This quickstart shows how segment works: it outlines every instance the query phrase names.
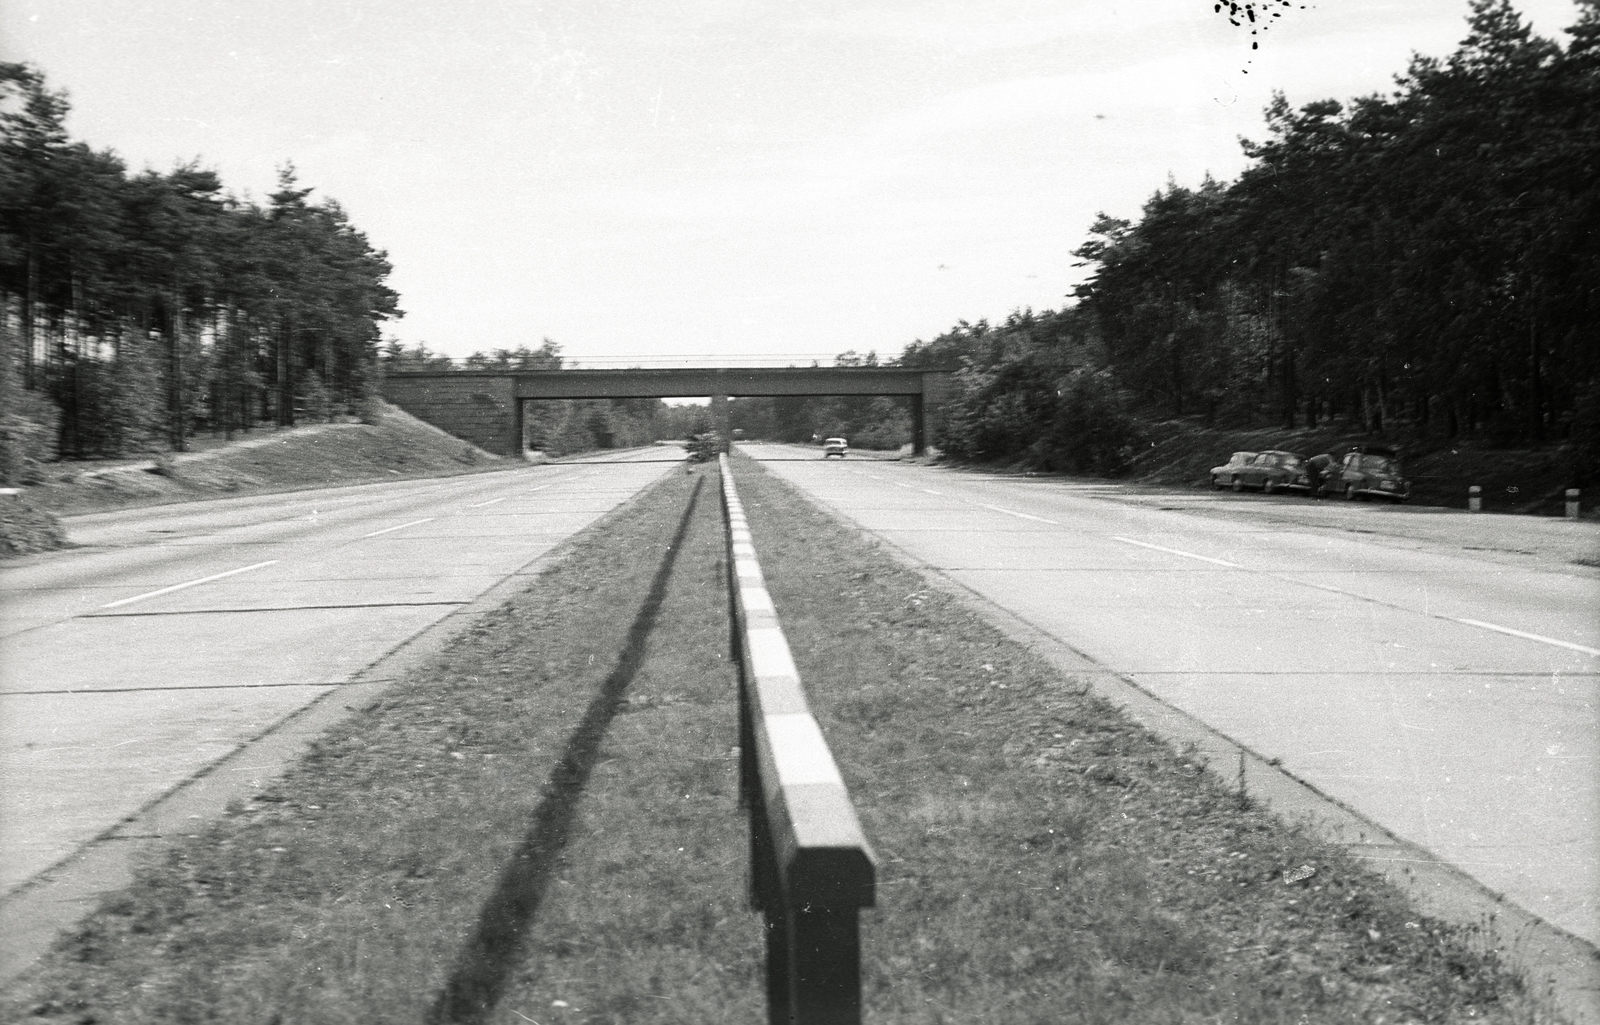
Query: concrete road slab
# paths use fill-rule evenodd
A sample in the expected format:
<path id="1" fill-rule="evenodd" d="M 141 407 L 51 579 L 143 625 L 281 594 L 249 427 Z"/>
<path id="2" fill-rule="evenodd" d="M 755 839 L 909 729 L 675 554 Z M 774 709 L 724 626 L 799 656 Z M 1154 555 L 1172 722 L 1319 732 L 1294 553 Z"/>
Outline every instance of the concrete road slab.
<path id="1" fill-rule="evenodd" d="M 1180 504 L 1165 496 L 947 472 L 912 464 L 874 466 L 874 478 L 826 473 L 807 463 L 773 462 L 768 468 L 810 492 L 819 502 L 1046 635 L 1082 653 L 1317 788 L 1575 936 L 1600 943 L 1600 880 L 1597 876 L 1600 720 L 1600 574 L 1564 561 L 1569 550 L 1593 548 L 1600 531 L 1507 523 L 1504 537 L 1485 524 L 1361 505 L 1300 503 L 1305 518 L 1285 504 L 1253 496 Z"/>
<path id="2" fill-rule="evenodd" d="M 170 790 L 179 781 L 207 766 L 327 691 L 328 687 L 269 687 L 178 691 L 132 691 L 115 694 L 42 694 L 9 696 L 0 726 L 0 777 L 8 783 L 0 792 L 0 846 L 7 854 L 0 862 L 0 893 L 10 891 Z M 116 781 L 116 785 L 81 786 L 85 778 Z"/>
<path id="3" fill-rule="evenodd" d="M 6 731 L 0 847 L 20 894 L 33 891 L 42 866 L 65 864 L 88 840 L 105 835 L 126 811 L 197 778 L 240 743 L 356 676 L 468 602 L 503 589 L 540 556 L 668 471 L 674 462 L 631 463 L 625 453 L 608 466 L 540 467 L 442 480 L 409 481 L 69 518 L 69 536 L 91 542 L 88 547 L 11 561 L 0 569 L 6 636 L 0 640 L 0 718 Z M 64 746 L 53 739 L 68 714 L 80 740 Z M 30 935 L 39 940 L 36 913 L 29 911 Z M 72 863 L 115 863 L 98 854 Z M 19 896 L 30 908 L 49 904 Z"/>
<path id="4" fill-rule="evenodd" d="M 325 608 L 285 611 L 108 615 L 78 618 L 0 641 L 0 663 L 7 668 L 0 680 L 0 695 L 24 692 L 132 690 L 158 688 L 308 684 L 340 679 L 364 667 L 396 637 L 405 637 L 450 611 L 451 603 L 429 606 L 405 605 L 368 608 Z"/>

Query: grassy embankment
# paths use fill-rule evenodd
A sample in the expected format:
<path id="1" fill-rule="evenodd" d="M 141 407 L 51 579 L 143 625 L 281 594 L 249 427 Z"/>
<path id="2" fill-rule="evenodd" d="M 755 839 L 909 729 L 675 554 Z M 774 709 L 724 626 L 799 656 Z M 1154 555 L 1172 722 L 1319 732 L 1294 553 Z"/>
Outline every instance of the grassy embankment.
<path id="1" fill-rule="evenodd" d="M 1320 428 L 1229 430 L 1176 421 L 1148 425 L 1149 443 L 1134 459 L 1131 477 L 1141 482 L 1160 485 L 1209 487 L 1209 468 L 1225 463 L 1232 451 L 1278 449 L 1310 455 L 1322 452 L 1341 453 L 1355 443 L 1387 440 L 1401 447 L 1403 467 L 1412 485 L 1411 504 L 1465 508 L 1470 485 L 1481 486 L 1485 512 L 1559 516 L 1564 514 L 1564 489 L 1582 485 L 1575 478 L 1569 454 L 1555 446 L 1533 449 L 1505 449 L 1461 442 L 1453 443 L 1422 435 L 1378 439 L 1351 433 L 1347 426 L 1334 425 Z M 1599 495 L 1591 494 L 1584 502 L 1585 513 L 1592 515 L 1600 506 Z M 1600 468 L 1590 468 L 1590 477 L 1600 472 Z"/>
<path id="2" fill-rule="evenodd" d="M 339 729 L 272 791 L 150 866 L 0 1004 L 0 1017 L 55 1021 L 420 1021 L 444 1007 L 440 993 L 494 997 L 493 1022 L 747 1022 L 761 1019 L 761 928 L 744 906 L 745 833 L 736 803 L 735 717 L 713 470 L 678 474 L 577 541 L 557 567 L 414 678 L 399 682 L 381 707 Z M 866 1006 L 873 1022 L 1538 1021 L 1514 983 L 1337 851 L 1284 826 L 994 629 L 742 458 L 738 480 L 767 576 L 817 712 L 881 858 L 879 907 L 863 914 Z M 703 476 L 692 516 L 682 513 Z"/>
<path id="3" fill-rule="evenodd" d="M 293 428 L 263 428 L 227 439 L 211 435 L 195 436 L 187 453 L 164 452 L 146 459 L 67 461 L 39 466 L 36 482 L 23 488 L 27 500 L 38 508 L 66 515 L 130 506 L 428 476 L 442 476 L 515 465 L 417 419 L 382 400 L 373 400 L 371 421 L 305 425 Z"/>
<path id="4" fill-rule="evenodd" d="M 17 486 L 19 496 L 0 496 L 0 558 L 60 548 L 68 541 L 55 517 L 129 507 L 420 477 L 436 477 L 512 467 L 521 464 L 492 455 L 379 400 L 372 401 L 372 423 L 334 423 L 240 433 L 232 439 L 206 435 L 193 438 L 191 452 L 163 453 L 147 459 L 71 461 L 39 465 L 32 470 L 33 483 Z"/>

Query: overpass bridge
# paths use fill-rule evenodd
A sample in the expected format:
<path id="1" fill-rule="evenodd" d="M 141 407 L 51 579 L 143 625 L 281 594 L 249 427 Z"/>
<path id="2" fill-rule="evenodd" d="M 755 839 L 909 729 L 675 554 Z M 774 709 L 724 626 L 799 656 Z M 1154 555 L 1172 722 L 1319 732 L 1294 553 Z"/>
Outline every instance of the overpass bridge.
<path id="1" fill-rule="evenodd" d="M 728 399 L 738 397 L 822 396 L 860 395 L 909 397 L 911 408 L 914 453 L 925 453 L 935 414 L 951 394 L 950 372 L 901 368 L 852 366 L 795 368 L 572 369 L 537 371 L 439 371 L 390 373 L 383 381 L 384 398 L 409 413 L 485 450 L 507 456 L 520 456 L 523 445 L 523 403 L 528 400 L 711 397 L 711 414 L 719 434 L 728 438 Z"/>

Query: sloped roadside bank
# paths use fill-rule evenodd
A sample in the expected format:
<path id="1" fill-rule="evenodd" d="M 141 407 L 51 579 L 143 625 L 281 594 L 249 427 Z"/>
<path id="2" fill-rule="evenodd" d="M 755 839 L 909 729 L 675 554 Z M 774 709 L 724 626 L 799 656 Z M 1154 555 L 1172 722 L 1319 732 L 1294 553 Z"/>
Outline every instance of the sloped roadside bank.
<path id="1" fill-rule="evenodd" d="M 379 400 L 374 400 L 369 423 L 333 423 L 260 430 L 228 439 L 205 436 L 196 439 L 193 452 L 165 453 L 146 459 L 40 464 L 31 469 L 32 484 L 15 486 L 15 496 L 0 496 L 0 558 L 52 550 L 70 544 L 58 517 L 108 510 L 378 481 L 489 472 L 520 464 L 492 455 Z"/>
<path id="2" fill-rule="evenodd" d="M 36 468 L 36 482 L 23 488 L 26 498 L 39 509 L 64 515 L 135 506 L 412 477 L 453 475 L 517 465 L 480 449 L 377 399 L 368 422 L 315 424 L 283 429 L 262 429 L 228 439 L 200 436 L 189 453 L 161 453 L 146 459 L 52 463 Z"/>
<path id="3" fill-rule="evenodd" d="M 1450 442 L 1426 436 L 1370 437 L 1340 425 L 1288 430 L 1279 428 L 1245 429 L 1208 428 L 1198 422 L 1170 421 L 1146 424 L 1147 437 L 1132 457 L 1128 479 L 1142 484 L 1210 488 L 1209 468 L 1226 463 L 1232 451 L 1287 450 L 1307 456 L 1322 452 L 1340 453 L 1357 443 L 1382 441 L 1398 445 L 1412 490 L 1410 505 L 1466 508 L 1469 486 L 1480 486 L 1484 512 L 1545 516 L 1564 515 L 1564 491 L 1570 487 L 1593 489 L 1600 485 L 1600 467 L 1577 467 L 1573 450 L 1554 445 L 1535 449 L 1493 447 L 1479 442 Z M 1593 494 L 1582 505 L 1590 517 L 1600 515 L 1600 493 Z"/>

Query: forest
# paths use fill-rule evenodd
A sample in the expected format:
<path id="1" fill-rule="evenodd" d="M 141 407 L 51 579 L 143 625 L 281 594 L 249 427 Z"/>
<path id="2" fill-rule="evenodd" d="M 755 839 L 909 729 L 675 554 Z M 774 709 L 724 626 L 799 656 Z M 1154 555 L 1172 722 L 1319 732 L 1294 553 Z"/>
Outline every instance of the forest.
<path id="1" fill-rule="evenodd" d="M 1580 0 L 1564 44 L 1537 36 L 1508 0 L 1470 0 L 1465 39 L 1449 57 L 1415 56 L 1387 94 L 1292 105 L 1280 94 L 1266 111 L 1263 139 L 1242 142 L 1249 164 L 1235 181 L 1157 188 L 1134 220 L 1100 214 L 1072 254 L 1087 276 L 1060 309 L 960 324 L 930 341 L 916 340 L 885 364 L 955 370 L 956 396 L 936 425 L 933 443 L 955 459 L 1017 461 L 1042 469 L 1111 474 L 1124 471 L 1152 422 L 1296 429 L 1338 423 L 1358 434 L 1495 446 L 1564 447 L 1575 483 L 1600 475 L 1600 0 Z M 382 373 L 412 368 L 553 369 L 563 365 L 559 345 L 490 350 L 461 360 L 380 340 L 380 324 L 401 315 L 386 262 L 331 198 L 314 202 L 288 166 L 265 204 L 232 198 L 213 173 L 194 166 L 131 175 L 116 156 L 66 139 L 67 101 L 27 65 L 0 65 L 0 323 L 9 357 L 0 361 L 6 452 L 80 457 L 183 445 L 191 432 L 357 414 Z M 795 441 L 839 433 L 859 447 L 892 448 L 910 440 L 906 409 L 885 398 L 742 399 L 731 405 L 732 426 L 749 436 Z M 553 451 L 639 443 L 707 428 L 696 409 L 645 401 L 547 404 L 530 412 L 532 442 Z M 839 365 L 876 365 L 878 356 L 846 351 Z"/>
<path id="2" fill-rule="evenodd" d="M 5 350 L 0 369 L 7 479 L 54 455 L 77 458 L 158 449 L 183 450 L 196 430 L 231 432 L 265 421 L 281 425 L 358 411 L 373 387 L 380 323 L 401 316 L 397 295 L 384 283 L 391 267 L 332 199 L 315 200 L 286 165 L 265 204 L 237 199 L 226 192 L 216 173 L 192 164 L 131 174 L 117 154 L 69 140 L 64 124 L 70 103 L 30 65 L 0 64 L 0 326 Z"/>
<path id="3" fill-rule="evenodd" d="M 1494 445 L 1568 445 L 1578 476 L 1593 477 L 1600 464 L 1600 0 L 1581 0 L 1567 46 L 1536 36 L 1507 0 L 1473 0 L 1465 41 L 1446 59 L 1416 55 L 1389 95 L 1312 102 L 1294 110 L 1280 95 L 1266 112 L 1265 140 L 1241 142 L 1251 163 L 1234 183 L 1206 180 L 1193 190 L 1170 182 L 1151 196 L 1135 221 L 1101 214 L 1074 255 L 1091 273 L 1061 312 L 1018 312 L 1001 325 L 963 323 L 931 342 L 911 344 L 898 362 L 959 369 L 960 395 L 936 440 L 949 454 L 974 459 L 1016 459 L 1051 468 L 1116 473 L 1134 449 L 1141 420 L 1190 418 L 1201 424 L 1312 427 L 1333 417 L 1364 433 L 1438 437 Z"/>

